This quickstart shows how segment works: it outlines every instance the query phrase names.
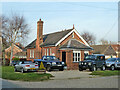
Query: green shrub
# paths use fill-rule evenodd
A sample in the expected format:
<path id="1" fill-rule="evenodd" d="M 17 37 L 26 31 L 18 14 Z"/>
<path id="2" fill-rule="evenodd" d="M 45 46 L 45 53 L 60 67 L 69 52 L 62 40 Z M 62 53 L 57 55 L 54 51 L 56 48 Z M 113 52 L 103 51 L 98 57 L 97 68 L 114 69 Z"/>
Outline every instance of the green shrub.
<path id="1" fill-rule="evenodd" d="M 16 57 L 12 59 L 14 60 L 12 61 L 19 61 L 20 59 Z"/>

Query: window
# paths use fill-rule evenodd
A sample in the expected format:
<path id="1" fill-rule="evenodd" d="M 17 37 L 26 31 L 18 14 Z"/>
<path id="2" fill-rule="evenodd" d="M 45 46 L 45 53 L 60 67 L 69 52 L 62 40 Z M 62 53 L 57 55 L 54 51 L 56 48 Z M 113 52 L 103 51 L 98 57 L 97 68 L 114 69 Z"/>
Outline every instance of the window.
<path id="1" fill-rule="evenodd" d="M 47 48 L 47 56 L 49 56 L 49 48 Z"/>
<path id="2" fill-rule="evenodd" d="M 34 49 L 33 51 L 32 58 L 34 58 Z"/>
<path id="3" fill-rule="evenodd" d="M 34 50 L 30 50 L 30 58 L 34 58 Z"/>
<path id="4" fill-rule="evenodd" d="M 81 59 L 80 51 L 73 51 L 73 62 L 79 62 Z"/>

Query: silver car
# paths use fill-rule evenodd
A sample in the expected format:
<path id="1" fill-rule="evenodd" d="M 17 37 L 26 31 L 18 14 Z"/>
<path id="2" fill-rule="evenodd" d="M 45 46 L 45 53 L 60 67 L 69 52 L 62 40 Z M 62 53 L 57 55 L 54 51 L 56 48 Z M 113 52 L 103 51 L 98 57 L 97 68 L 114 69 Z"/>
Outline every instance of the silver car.
<path id="1" fill-rule="evenodd" d="M 110 58 L 106 60 L 106 68 L 108 68 L 112 70 L 114 70 L 118 68 L 120 68 L 120 58 Z"/>
<path id="2" fill-rule="evenodd" d="M 23 73 L 27 71 L 37 71 L 38 69 L 38 64 L 34 63 L 31 61 L 22 61 L 20 62 L 14 66 L 14 70 L 15 72 L 20 71 Z"/>
<path id="3" fill-rule="evenodd" d="M 115 67 L 118 69 L 120 69 L 120 59 L 119 57 L 115 64 Z"/>

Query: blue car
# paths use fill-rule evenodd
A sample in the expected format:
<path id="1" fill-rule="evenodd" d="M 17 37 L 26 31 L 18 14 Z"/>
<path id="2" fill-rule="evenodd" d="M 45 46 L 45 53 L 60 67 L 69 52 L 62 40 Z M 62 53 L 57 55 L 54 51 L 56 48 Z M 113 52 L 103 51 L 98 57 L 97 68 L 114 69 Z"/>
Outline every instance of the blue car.
<path id="1" fill-rule="evenodd" d="M 62 62 L 57 58 L 54 56 L 43 56 L 42 59 L 34 59 L 34 62 L 37 62 L 39 67 L 40 67 L 41 62 L 43 62 L 44 66 L 45 67 L 47 71 L 51 71 L 53 69 L 59 69 L 59 71 L 63 71 L 64 69 L 64 62 Z"/>

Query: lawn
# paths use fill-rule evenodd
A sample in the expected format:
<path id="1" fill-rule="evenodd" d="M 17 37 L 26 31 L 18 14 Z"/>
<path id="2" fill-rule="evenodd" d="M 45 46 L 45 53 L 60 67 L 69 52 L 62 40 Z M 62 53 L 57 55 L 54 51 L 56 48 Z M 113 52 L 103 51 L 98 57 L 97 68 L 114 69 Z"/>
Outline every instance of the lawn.
<path id="1" fill-rule="evenodd" d="M 95 71 L 90 74 L 91 75 L 96 75 L 105 76 L 109 76 L 120 75 L 120 72 L 118 70 L 112 71 L 107 70 L 105 71 Z"/>
<path id="2" fill-rule="evenodd" d="M 26 73 L 14 72 L 14 67 L 12 66 L 2 66 L 2 78 L 5 79 L 14 80 L 27 81 L 38 81 L 49 80 L 50 78 L 51 77 L 53 76 L 51 74 L 43 73 L 44 74 L 40 73 L 36 73 L 32 72 Z M 1 76 L 0 75 L 0 77 L 1 77 Z"/>

